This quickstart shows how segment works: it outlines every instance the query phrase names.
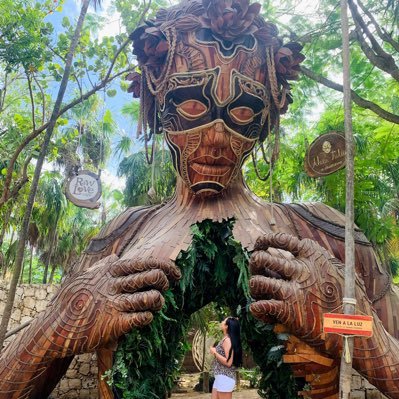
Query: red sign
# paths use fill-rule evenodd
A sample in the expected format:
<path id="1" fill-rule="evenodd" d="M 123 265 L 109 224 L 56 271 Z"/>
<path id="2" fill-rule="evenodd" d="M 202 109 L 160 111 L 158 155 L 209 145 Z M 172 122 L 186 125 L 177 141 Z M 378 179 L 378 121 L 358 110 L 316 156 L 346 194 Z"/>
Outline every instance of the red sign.
<path id="1" fill-rule="evenodd" d="M 331 313 L 327 313 L 322 316 L 324 316 L 323 331 L 326 333 L 333 333 L 363 336 L 371 337 L 373 334 L 372 328 L 373 322 L 373 317 L 364 315 L 351 315 Z"/>

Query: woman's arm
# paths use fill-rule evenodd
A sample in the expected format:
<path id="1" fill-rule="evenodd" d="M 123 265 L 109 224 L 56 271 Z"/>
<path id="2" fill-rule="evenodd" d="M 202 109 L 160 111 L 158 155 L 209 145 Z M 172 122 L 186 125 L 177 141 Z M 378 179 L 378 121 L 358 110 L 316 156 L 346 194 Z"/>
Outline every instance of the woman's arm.
<path id="1" fill-rule="evenodd" d="M 223 343 L 223 345 L 224 353 L 226 354 L 226 358 L 225 358 L 222 356 L 225 360 L 225 361 L 224 365 L 228 367 L 232 367 L 233 359 L 234 355 L 234 351 L 231 352 L 231 355 L 229 360 L 228 357 L 232 346 L 230 338 L 226 338 Z"/>
<path id="2" fill-rule="evenodd" d="M 210 353 L 214 355 L 216 360 L 223 365 L 228 367 L 232 367 L 234 353 L 233 350 L 229 360 L 227 360 L 227 358 L 231 348 L 231 342 L 230 338 L 226 338 L 223 343 L 223 348 L 225 353 L 227 357 L 223 356 L 220 354 L 216 352 L 216 348 L 212 347 L 210 349 Z"/>

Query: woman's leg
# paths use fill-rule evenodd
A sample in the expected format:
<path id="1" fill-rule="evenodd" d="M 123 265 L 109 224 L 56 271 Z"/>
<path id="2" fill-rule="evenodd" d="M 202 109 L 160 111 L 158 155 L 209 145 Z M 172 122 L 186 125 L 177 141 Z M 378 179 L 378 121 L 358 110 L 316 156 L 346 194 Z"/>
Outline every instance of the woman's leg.
<path id="1" fill-rule="evenodd" d="M 218 396 L 217 399 L 232 399 L 232 392 L 218 392 Z"/>
<path id="2" fill-rule="evenodd" d="M 218 399 L 218 391 L 214 388 L 213 387 L 212 392 L 211 399 Z"/>

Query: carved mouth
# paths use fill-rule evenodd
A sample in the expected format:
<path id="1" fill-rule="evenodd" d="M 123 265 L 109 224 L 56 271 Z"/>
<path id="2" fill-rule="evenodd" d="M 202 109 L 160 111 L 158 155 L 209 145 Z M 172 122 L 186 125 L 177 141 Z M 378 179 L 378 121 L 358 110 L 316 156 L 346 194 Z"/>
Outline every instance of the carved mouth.
<path id="1" fill-rule="evenodd" d="M 231 166 L 235 165 L 235 161 L 223 155 L 216 156 L 209 154 L 205 154 L 207 155 L 202 155 L 194 157 L 190 157 L 189 162 L 191 163 L 195 163 L 207 165 Z"/>
<path id="2" fill-rule="evenodd" d="M 232 167 L 229 165 L 220 165 L 214 164 L 212 165 L 195 162 L 191 162 L 189 166 L 197 173 L 204 176 L 215 176 L 219 177 L 224 176 L 231 171 Z"/>

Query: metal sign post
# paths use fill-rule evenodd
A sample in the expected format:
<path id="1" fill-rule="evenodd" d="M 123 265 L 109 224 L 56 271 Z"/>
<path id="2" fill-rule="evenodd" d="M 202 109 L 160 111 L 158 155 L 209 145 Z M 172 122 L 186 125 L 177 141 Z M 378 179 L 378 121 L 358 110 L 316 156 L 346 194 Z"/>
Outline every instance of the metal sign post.
<path id="1" fill-rule="evenodd" d="M 347 9 L 348 9 L 347 0 L 341 0 L 341 21 L 343 45 L 342 57 L 343 59 L 343 81 L 345 124 L 346 154 L 346 209 L 345 214 L 346 218 L 345 229 L 345 288 L 343 302 L 344 314 L 354 314 L 356 305 L 355 292 L 355 254 L 354 231 L 354 151 L 352 127 L 351 97 L 350 74 L 349 30 Z M 352 360 L 354 337 L 349 337 L 346 341 L 350 356 L 342 356 L 341 361 L 339 389 L 340 389 L 340 399 L 348 399 L 351 391 L 352 373 Z"/>

